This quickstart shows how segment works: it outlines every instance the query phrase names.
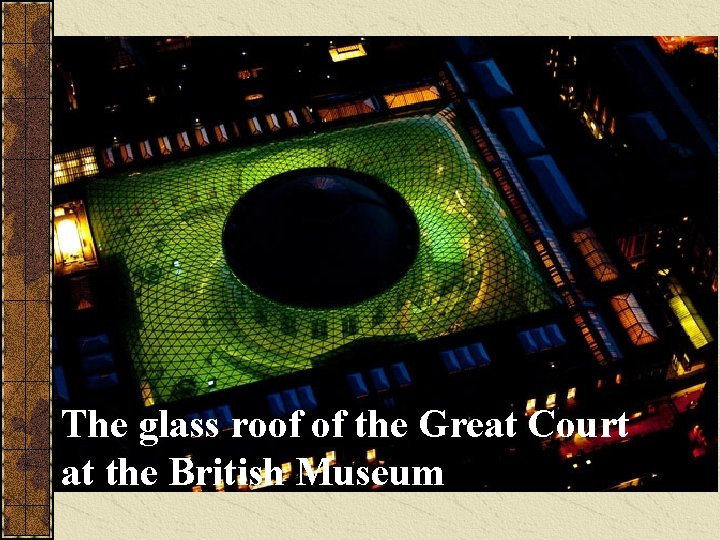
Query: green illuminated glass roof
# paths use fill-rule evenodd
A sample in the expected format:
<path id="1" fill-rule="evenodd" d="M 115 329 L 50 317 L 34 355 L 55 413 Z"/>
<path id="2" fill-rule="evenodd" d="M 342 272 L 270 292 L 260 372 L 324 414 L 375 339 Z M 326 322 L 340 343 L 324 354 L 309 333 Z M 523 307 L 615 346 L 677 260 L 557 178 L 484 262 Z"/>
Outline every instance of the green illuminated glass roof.
<path id="1" fill-rule="evenodd" d="M 222 388 L 228 388 L 307 368 L 344 347 L 363 339 L 424 340 L 550 308 L 556 300 L 529 254 L 529 247 L 476 155 L 465 144 L 449 110 L 439 113 L 338 130 L 185 160 L 134 173 L 97 179 L 88 185 L 88 208 L 101 263 L 118 276 L 118 294 L 127 298 L 124 335 L 140 383 L 148 386 L 156 402 L 165 402 Z M 222 240 L 224 221 L 240 197 L 253 187 L 278 173 L 313 167 L 334 167 L 371 175 L 398 191 L 414 213 L 420 232 L 420 245 L 414 262 L 406 274 L 385 291 L 354 305 L 329 309 L 300 308 L 281 304 L 255 293 L 235 276 L 224 260 Z"/>

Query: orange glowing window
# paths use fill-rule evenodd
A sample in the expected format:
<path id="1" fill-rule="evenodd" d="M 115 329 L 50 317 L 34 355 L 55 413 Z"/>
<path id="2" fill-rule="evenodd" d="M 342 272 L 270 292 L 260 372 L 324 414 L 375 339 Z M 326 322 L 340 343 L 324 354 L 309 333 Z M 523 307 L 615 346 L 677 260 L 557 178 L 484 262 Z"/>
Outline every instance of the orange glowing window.
<path id="1" fill-rule="evenodd" d="M 153 155 L 149 140 L 143 140 L 145 141 L 141 141 L 139 145 L 141 157 L 144 159 L 149 159 L 154 156 Z"/>
<path id="2" fill-rule="evenodd" d="M 160 150 L 161 154 L 166 156 L 172 154 L 172 149 L 169 140 L 167 136 L 158 137 L 158 143 Z"/>
<path id="3" fill-rule="evenodd" d="M 606 282 L 614 280 L 619 277 L 619 273 L 617 269 L 610 259 L 591 228 L 587 228 L 572 232 L 572 238 L 596 279 L 601 282 Z"/>
<path id="4" fill-rule="evenodd" d="M 180 150 L 184 152 L 189 151 L 191 147 L 190 144 L 188 135 L 186 131 L 182 131 L 176 135 L 176 139 Z"/>
<path id="5" fill-rule="evenodd" d="M 638 303 L 633 293 L 627 293 L 611 297 L 610 302 L 629 338 L 634 345 L 639 346 L 655 342 L 658 338 L 655 331 L 649 322 L 644 312 Z"/>
<path id="6" fill-rule="evenodd" d="M 271 132 L 279 131 L 281 129 L 277 115 L 275 113 L 271 113 L 264 116 L 267 124 Z"/>
<path id="7" fill-rule="evenodd" d="M 259 122 L 257 117 L 253 117 L 248 119 L 247 123 L 250 130 L 253 136 L 261 135 L 263 132 L 262 128 Z"/>
<path id="8" fill-rule="evenodd" d="M 328 107 L 318 109 L 318 114 L 320 117 L 321 122 L 330 122 L 345 118 L 353 117 L 371 113 L 376 111 L 377 109 L 372 99 L 367 99 L 348 102 Z"/>
<path id="9" fill-rule="evenodd" d="M 121 158 L 124 163 L 133 163 L 134 159 L 133 153 L 130 144 L 125 144 L 120 146 L 120 152 Z"/>
<path id="10" fill-rule="evenodd" d="M 228 138 L 226 130 L 224 124 L 220 124 L 214 127 L 214 131 L 216 138 L 218 142 L 223 143 L 228 141 Z"/>
<path id="11" fill-rule="evenodd" d="M 425 102 L 437 100 L 441 97 L 437 86 L 427 85 L 398 92 L 390 93 L 383 96 L 388 108 L 397 108 L 410 106 Z"/>
<path id="12" fill-rule="evenodd" d="M 288 126 L 292 128 L 299 127 L 299 124 L 297 116 L 293 110 L 288 110 L 283 113 L 286 122 Z"/>
<path id="13" fill-rule="evenodd" d="M 246 69 L 238 71 L 237 74 L 238 79 L 242 80 L 246 80 L 258 78 L 263 68 L 261 66 L 256 68 Z"/>
<path id="14" fill-rule="evenodd" d="M 203 147 L 208 146 L 210 142 L 207 133 L 206 129 L 203 127 L 199 127 L 195 129 L 195 138 L 199 146 Z"/>
<path id="15" fill-rule="evenodd" d="M 264 94 L 260 93 L 255 93 L 247 95 L 244 98 L 245 101 L 256 101 L 264 98 Z"/>

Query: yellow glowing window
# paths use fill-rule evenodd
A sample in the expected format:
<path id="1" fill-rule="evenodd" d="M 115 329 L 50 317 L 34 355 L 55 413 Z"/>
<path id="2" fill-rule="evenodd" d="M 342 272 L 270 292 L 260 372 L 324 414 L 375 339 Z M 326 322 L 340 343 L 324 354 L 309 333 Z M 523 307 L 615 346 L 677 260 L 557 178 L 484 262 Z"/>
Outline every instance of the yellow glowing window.
<path id="1" fill-rule="evenodd" d="M 148 382 L 143 382 L 141 388 L 141 394 L 143 401 L 144 406 L 151 406 L 155 404 L 154 399 L 152 395 L 152 391 L 150 387 Z"/>
<path id="2" fill-rule="evenodd" d="M 569 401 L 574 400 L 576 396 L 576 387 L 573 387 L 568 389 L 566 398 L 568 402 Z"/>
<path id="3" fill-rule="evenodd" d="M 96 157 L 92 147 L 88 147 L 55 155 L 53 167 L 53 181 L 54 185 L 60 185 L 69 183 L 78 178 L 93 176 L 99 172 Z"/>
<path id="4" fill-rule="evenodd" d="M 333 62 L 340 62 L 355 58 L 367 56 L 367 53 L 362 43 L 355 44 L 341 47 L 329 47 L 329 53 Z"/>
<path id="5" fill-rule="evenodd" d="M 627 294 L 616 295 L 611 298 L 610 302 L 629 338 L 634 345 L 639 346 L 651 343 L 657 341 L 657 334 L 649 322 L 644 312 L 638 303 L 633 293 L 625 293 Z"/>
<path id="6" fill-rule="evenodd" d="M 292 466 L 292 462 L 285 462 L 281 464 L 283 482 L 289 479 L 292 474 L 293 467 Z"/>
<path id="7" fill-rule="evenodd" d="M 690 299 L 686 296 L 682 296 L 678 295 L 671 298 L 668 302 L 671 309 L 677 318 L 684 332 L 690 340 L 694 348 L 697 349 L 713 341 L 713 338 L 703 320 L 695 309 Z"/>
<path id="8" fill-rule="evenodd" d="M 58 243 L 61 248 L 64 263 L 73 262 L 82 258 L 82 244 L 77 222 L 72 216 L 61 218 L 56 223 L 56 232 L 58 239 Z"/>
<path id="9" fill-rule="evenodd" d="M 333 466 L 336 462 L 336 451 L 332 450 L 333 451 L 328 451 L 325 456 L 328 460 L 328 464 Z"/>
<path id="10" fill-rule="evenodd" d="M 410 89 L 403 91 L 386 94 L 383 96 L 388 108 L 397 108 L 415 105 L 416 104 L 436 100 L 440 98 L 439 90 L 435 86 L 429 85 L 419 87 Z"/>
<path id="11" fill-rule="evenodd" d="M 54 233 L 53 237 L 54 249 L 54 271 L 56 275 L 63 275 L 68 274 L 97 265 L 96 253 L 83 203 L 79 201 L 75 201 L 56 206 L 53 210 Z"/>
<path id="12" fill-rule="evenodd" d="M 534 398 L 527 400 L 526 407 L 526 415 L 530 415 L 535 412 L 536 404 L 536 400 L 537 399 Z"/>
<path id="13" fill-rule="evenodd" d="M 614 280 L 619 277 L 619 273 L 600 243 L 592 229 L 588 228 L 572 232 L 572 238 L 596 279 L 601 282 L 606 282 Z"/>
<path id="14" fill-rule="evenodd" d="M 368 462 L 374 462 L 376 459 L 376 450 L 374 449 L 368 449 L 366 453 L 366 458 Z"/>
<path id="15" fill-rule="evenodd" d="M 555 407 L 556 401 L 556 397 L 557 397 L 556 393 L 552 393 L 547 396 L 546 401 L 546 407 L 547 409 L 551 409 Z"/>
<path id="16" fill-rule="evenodd" d="M 217 484 L 215 484 L 215 490 L 218 492 L 224 492 L 225 490 L 225 484 L 223 480 L 219 480 L 221 481 Z"/>

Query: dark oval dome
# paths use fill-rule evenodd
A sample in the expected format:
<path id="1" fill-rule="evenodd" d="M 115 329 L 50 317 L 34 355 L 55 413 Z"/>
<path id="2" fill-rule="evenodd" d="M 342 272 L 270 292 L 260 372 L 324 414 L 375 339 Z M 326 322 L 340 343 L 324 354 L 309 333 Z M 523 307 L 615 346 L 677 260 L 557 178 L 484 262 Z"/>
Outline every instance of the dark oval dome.
<path id="1" fill-rule="evenodd" d="M 312 308 L 332 308 L 350 305 L 383 292 L 399 280 L 414 262 L 419 246 L 419 229 L 412 211 L 396 191 L 373 177 L 348 170 L 329 168 L 313 168 L 293 171 L 274 176 L 251 189 L 235 204 L 226 220 L 223 232 L 223 244 L 226 261 L 237 277 L 258 293 L 284 304 Z"/>

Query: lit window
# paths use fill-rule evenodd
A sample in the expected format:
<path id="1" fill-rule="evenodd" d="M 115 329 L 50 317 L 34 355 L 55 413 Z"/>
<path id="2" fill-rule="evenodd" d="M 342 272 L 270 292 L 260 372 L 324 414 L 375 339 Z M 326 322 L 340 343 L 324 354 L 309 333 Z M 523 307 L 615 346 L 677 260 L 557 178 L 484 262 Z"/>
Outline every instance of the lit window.
<path id="1" fill-rule="evenodd" d="M 115 164 L 115 158 L 111 147 L 107 147 L 101 151 L 101 155 L 103 166 L 106 168 L 112 168 Z M 55 172 L 58 168 L 57 162 L 55 166 Z M 57 177 L 55 180 L 55 185 L 58 185 Z"/>
<path id="2" fill-rule="evenodd" d="M 284 112 L 284 117 L 288 127 L 294 128 L 299 126 L 298 118 L 293 110 L 289 110 Z"/>
<path id="3" fill-rule="evenodd" d="M 614 280 L 619 277 L 619 273 L 600 243 L 592 229 L 588 228 L 572 232 L 572 238 L 591 270 L 595 278 L 601 282 L 606 282 Z"/>
<path id="4" fill-rule="evenodd" d="M 218 484 L 215 484 L 215 490 L 218 492 L 225 492 L 225 484 L 222 478 Z"/>
<path id="5" fill-rule="evenodd" d="M 263 68 L 258 66 L 257 68 L 247 69 L 241 70 L 237 72 L 238 79 L 242 80 L 246 80 L 258 78 L 259 75 Z"/>
<path id="6" fill-rule="evenodd" d="M 130 144 L 125 144 L 120 146 L 120 152 L 121 158 L 124 163 L 133 163 L 134 159 L 133 153 Z"/>
<path id="7" fill-rule="evenodd" d="M 534 413 L 535 411 L 536 404 L 536 400 L 537 399 L 533 398 L 527 401 L 526 406 L 526 415 L 530 415 Z"/>
<path id="8" fill-rule="evenodd" d="M 149 159 L 154 156 L 153 155 L 150 145 L 149 140 L 145 140 L 140 142 L 140 153 L 142 158 L 145 159 Z"/>
<path id="9" fill-rule="evenodd" d="M 615 379 L 615 384 L 620 385 L 622 381 L 622 375 L 619 373 L 617 373 Z"/>
<path id="10" fill-rule="evenodd" d="M 58 154 L 54 156 L 53 172 L 53 181 L 54 185 L 68 184 L 78 178 L 93 176 L 99 172 L 96 157 L 92 147 L 84 148 L 65 153 Z M 114 160 L 111 150 L 110 151 L 110 165 L 104 164 L 107 168 L 114 165 Z"/>
<path id="11" fill-rule="evenodd" d="M 388 108 L 397 108 L 415 105 L 421 103 L 440 99 L 440 93 L 436 86 L 427 85 L 398 92 L 390 93 L 383 96 Z"/>
<path id="12" fill-rule="evenodd" d="M 257 118 L 258 117 L 253 117 L 247 120 L 247 122 L 253 136 L 256 136 L 262 134 L 262 128 Z"/>
<path id="13" fill-rule="evenodd" d="M 376 459 L 376 450 L 374 449 L 368 449 L 366 453 L 366 458 L 368 462 L 374 462 Z"/>
<path id="14" fill-rule="evenodd" d="M 184 152 L 189 151 L 191 147 L 190 144 L 188 135 L 186 131 L 182 131 L 176 135 L 176 137 L 180 150 Z"/>
<path id="15" fill-rule="evenodd" d="M 285 462 L 281 464 L 282 474 L 283 481 L 287 481 L 290 477 L 292 474 L 293 467 L 292 466 L 292 462 Z"/>
<path id="16" fill-rule="evenodd" d="M 74 201 L 55 206 L 53 210 L 53 217 L 54 233 L 53 237 L 54 247 L 54 274 L 59 275 L 65 275 L 96 266 L 97 261 L 94 243 L 90 231 L 86 213 L 82 201 Z"/>
<path id="17" fill-rule="evenodd" d="M 547 396 L 546 401 L 546 409 L 551 409 L 555 407 L 556 401 L 556 393 L 552 393 Z"/>
<path id="18" fill-rule="evenodd" d="M 205 127 L 199 127 L 195 129 L 195 137 L 198 144 L 200 147 L 208 146 L 210 142 Z"/>
<path id="19" fill-rule="evenodd" d="M 168 136 L 162 136 L 157 138 L 160 151 L 161 155 L 167 156 L 172 154 L 172 150 Z"/>
<path id="20" fill-rule="evenodd" d="M 226 130 L 223 124 L 218 125 L 214 127 L 214 132 L 217 140 L 221 143 L 227 142 L 228 138 Z"/>
<path id="21" fill-rule="evenodd" d="M 576 395 L 576 387 L 573 387 L 568 389 L 567 395 L 566 397 L 567 401 L 571 401 L 575 399 Z"/>
<path id="22" fill-rule="evenodd" d="M 271 132 L 279 131 L 281 128 L 276 114 L 271 113 L 264 116 L 269 128 Z"/>
<path id="23" fill-rule="evenodd" d="M 339 62 L 349 60 L 355 58 L 367 56 L 367 53 L 362 43 L 357 43 L 349 46 L 337 47 L 333 46 L 329 48 L 329 53 L 333 62 Z"/>
<path id="24" fill-rule="evenodd" d="M 332 466 L 336 464 L 336 451 L 332 450 L 327 452 L 325 456 L 328 460 L 328 465 Z"/>
<path id="25" fill-rule="evenodd" d="M 192 487 L 192 492 L 202 492 L 202 487 L 198 485 L 196 485 Z"/>
<path id="26" fill-rule="evenodd" d="M 264 98 L 264 95 L 261 93 L 253 93 L 255 94 L 250 94 L 246 96 L 245 96 L 244 100 L 247 101 L 254 101 L 259 100 Z"/>
<path id="27" fill-rule="evenodd" d="M 343 103 L 329 107 L 319 108 L 318 112 L 321 122 L 331 122 L 336 120 L 358 116 L 371 113 L 377 111 L 377 107 L 371 98 Z"/>
<path id="28" fill-rule="evenodd" d="M 151 406 L 155 403 L 150 386 L 148 382 L 143 382 L 141 388 L 141 394 L 144 406 Z"/>
<path id="29" fill-rule="evenodd" d="M 657 341 L 657 334 L 649 322 L 644 312 L 638 303 L 633 293 L 627 293 L 613 296 L 610 300 L 611 305 L 615 311 L 623 327 L 626 331 L 632 343 L 637 346 L 648 344 Z"/>

